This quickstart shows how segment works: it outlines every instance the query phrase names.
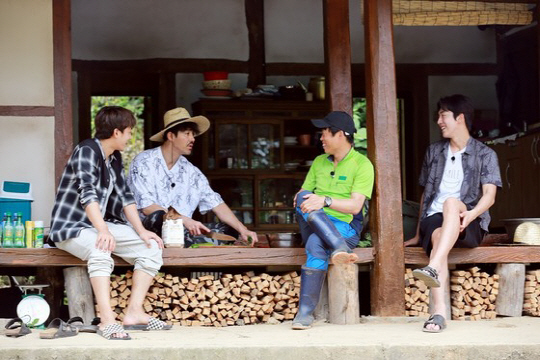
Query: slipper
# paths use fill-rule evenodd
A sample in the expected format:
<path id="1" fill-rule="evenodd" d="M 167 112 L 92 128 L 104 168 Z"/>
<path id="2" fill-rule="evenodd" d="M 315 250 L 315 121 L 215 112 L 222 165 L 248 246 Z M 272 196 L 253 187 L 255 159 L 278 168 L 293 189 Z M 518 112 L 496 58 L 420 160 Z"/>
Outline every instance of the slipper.
<path id="1" fill-rule="evenodd" d="M 429 319 L 424 323 L 422 331 L 426 332 L 435 333 L 439 333 L 443 331 L 446 327 L 446 323 L 444 317 L 438 314 L 433 314 L 435 315 L 431 315 Z M 439 326 L 439 329 L 429 329 L 426 327 L 430 324 L 433 324 Z"/>
<path id="2" fill-rule="evenodd" d="M 40 334 L 40 339 L 53 339 L 74 336 L 78 334 L 78 330 L 71 325 L 66 323 L 59 318 L 56 318 L 51 321 L 46 330 L 42 331 Z"/>
<path id="3" fill-rule="evenodd" d="M 332 255 L 332 263 L 335 265 L 342 265 L 355 263 L 358 259 L 358 257 L 355 253 L 351 252 L 348 252 L 340 250 L 336 250 Z"/>
<path id="4" fill-rule="evenodd" d="M 108 340 L 131 340 L 131 337 L 126 333 L 124 328 L 119 324 L 113 323 L 115 324 L 110 324 L 106 326 L 103 330 L 98 329 L 97 334 L 103 337 Z M 112 336 L 116 334 L 126 334 L 126 336 L 122 337 L 118 337 Z"/>
<path id="5" fill-rule="evenodd" d="M 422 280 L 425 284 L 426 286 L 431 287 L 440 287 L 440 282 L 438 279 L 438 274 L 436 270 L 429 266 L 425 266 L 425 267 L 413 270 L 412 275 L 417 279 Z"/>
<path id="6" fill-rule="evenodd" d="M 8 337 L 20 337 L 28 334 L 32 332 L 20 318 L 14 318 L 7 323 L 5 327 L 5 335 Z"/>
<path id="7" fill-rule="evenodd" d="M 172 325 L 168 325 L 164 322 L 160 320 L 150 317 L 148 323 L 149 324 L 124 325 L 125 330 L 141 330 L 145 331 L 156 330 L 170 330 L 172 327 Z"/>
<path id="8" fill-rule="evenodd" d="M 85 325 L 83 320 L 82 318 L 77 316 L 77 317 L 70 318 L 67 322 L 67 324 L 70 324 L 80 332 L 91 333 L 96 333 L 98 329 L 98 328 L 97 324 L 87 325 Z"/>

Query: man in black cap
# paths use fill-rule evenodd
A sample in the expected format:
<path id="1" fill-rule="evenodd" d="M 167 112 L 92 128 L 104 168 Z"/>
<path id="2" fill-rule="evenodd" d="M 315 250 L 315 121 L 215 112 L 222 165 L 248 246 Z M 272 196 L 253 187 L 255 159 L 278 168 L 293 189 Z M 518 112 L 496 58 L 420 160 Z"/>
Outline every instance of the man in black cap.
<path id="1" fill-rule="evenodd" d="M 330 113 L 323 119 L 311 120 L 315 126 L 322 129 L 321 141 L 325 153 L 315 158 L 301 189 L 295 197 L 296 212 L 306 250 L 307 258 L 306 264 L 302 267 L 300 303 L 298 312 L 293 322 L 293 329 L 306 329 L 310 327 L 314 319 L 312 314 L 318 302 L 322 285 L 326 274 L 330 255 L 334 264 L 352 264 L 358 259 L 352 251 L 358 244 L 363 224 L 362 210 L 365 200 L 371 197 L 374 179 L 374 169 L 369 159 L 355 150 L 353 135 L 356 131 L 352 117 L 345 112 L 335 111 Z"/>

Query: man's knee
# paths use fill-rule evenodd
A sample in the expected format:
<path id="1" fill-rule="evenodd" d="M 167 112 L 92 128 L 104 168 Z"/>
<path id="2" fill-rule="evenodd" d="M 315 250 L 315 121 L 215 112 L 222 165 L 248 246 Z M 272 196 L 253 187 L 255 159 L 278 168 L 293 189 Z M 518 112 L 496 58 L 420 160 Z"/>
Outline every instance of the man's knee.
<path id="1" fill-rule="evenodd" d="M 134 262 L 134 268 L 138 270 L 142 270 L 151 275 L 155 276 L 163 264 L 162 249 L 159 249 L 156 243 L 152 243 L 152 247 L 145 251 L 144 255 L 137 257 Z"/>
<path id="2" fill-rule="evenodd" d="M 458 199 L 453 197 L 450 197 L 444 201 L 443 206 L 443 213 L 452 212 L 460 212 L 463 203 Z"/>
<path id="3" fill-rule="evenodd" d="M 104 276 L 110 276 L 114 268 L 114 261 L 110 253 L 101 251 L 96 249 L 90 256 L 87 263 L 89 277 Z"/>
<path id="4" fill-rule="evenodd" d="M 301 203 L 305 200 L 303 197 L 308 194 L 312 194 L 312 192 L 305 190 L 303 191 L 298 193 L 295 198 L 295 202 L 297 207 L 299 207 Z"/>

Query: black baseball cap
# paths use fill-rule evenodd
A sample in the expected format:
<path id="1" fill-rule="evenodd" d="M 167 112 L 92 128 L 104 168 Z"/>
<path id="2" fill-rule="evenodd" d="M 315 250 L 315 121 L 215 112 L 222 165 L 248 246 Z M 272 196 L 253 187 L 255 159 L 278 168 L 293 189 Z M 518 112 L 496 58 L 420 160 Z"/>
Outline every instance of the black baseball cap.
<path id="1" fill-rule="evenodd" d="M 328 128 L 332 127 L 336 128 L 345 132 L 345 135 L 355 134 L 356 130 L 353 119 L 348 113 L 341 111 L 332 111 L 322 119 L 311 119 L 313 125 L 319 128 Z"/>

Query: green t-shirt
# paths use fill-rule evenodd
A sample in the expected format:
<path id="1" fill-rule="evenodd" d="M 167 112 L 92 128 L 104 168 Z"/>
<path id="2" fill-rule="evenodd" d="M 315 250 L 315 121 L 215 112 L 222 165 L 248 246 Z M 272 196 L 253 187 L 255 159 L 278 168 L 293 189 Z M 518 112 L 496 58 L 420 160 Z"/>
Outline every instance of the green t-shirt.
<path id="1" fill-rule="evenodd" d="M 334 170 L 333 156 L 326 154 L 322 154 L 315 158 L 303 184 L 301 188 L 313 192 L 318 195 L 327 196 L 337 199 L 350 199 L 353 192 L 364 195 L 367 199 L 371 198 L 374 181 L 374 169 L 372 164 L 368 158 L 352 148 L 351 150 L 337 165 Z M 324 210 L 326 214 L 348 223 L 352 221 L 354 215 L 344 213 L 325 207 Z"/>

